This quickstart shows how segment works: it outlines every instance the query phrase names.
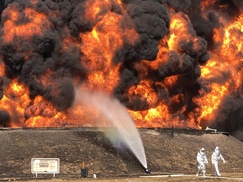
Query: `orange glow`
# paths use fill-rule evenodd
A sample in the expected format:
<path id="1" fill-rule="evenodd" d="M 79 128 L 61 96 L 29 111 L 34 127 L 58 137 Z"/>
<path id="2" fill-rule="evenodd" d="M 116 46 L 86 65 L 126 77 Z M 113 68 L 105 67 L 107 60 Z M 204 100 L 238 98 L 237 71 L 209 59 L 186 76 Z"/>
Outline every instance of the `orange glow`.
<path id="1" fill-rule="evenodd" d="M 178 45 L 180 42 L 181 41 L 185 41 L 187 42 L 191 40 L 192 39 L 194 39 L 196 34 L 195 35 L 194 29 L 192 32 L 192 25 L 191 25 L 189 20 L 185 15 L 181 13 L 176 13 L 178 14 L 171 14 L 170 34 L 170 36 L 168 40 L 168 44 L 169 50 L 176 50 L 178 49 Z"/>
<path id="2" fill-rule="evenodd" d="M 4 76 L 4 72 L 5 68 L 4 64 L 0 59 L 0 77 Z"/>
<path id="3" fill-rule="evenodd" d="M 242 51 L 243 45 L 242 47 L 243 37 L 242 39 L 243 31 L 243 15 L 240 15 L 236 20 L 225 29 L 224 39 L 221 51 L 222 54 L 226 59 L 230 59 L 232 61 L 237 62 L 236 60 L 232 59 L 232 56 L 236 58 L 234 59 L 237 59 L 237 54 L 238 54 Z"/>
<path id="4" fill-rule="evenodd" d="M 99 41 L 100 41 L 96 30 L 94 29 L 93 28 L 92 33 L 93 37 Z"/>
<path id="5" fill-rule="evenodd" d="M 18 38 L 29 39 L 31 36 L 36 35 L 41 35 L 43 34 L 45 29 L 51 26 L 46 15 L 38 12 L 30 8 L 28 8 L 24 9 L 24 13 L 26 18 L 27 19 L 25 24 L 18 24 L 20 13 L 19 13 L 15 4 L 11 4 L 13 5 L 8 6 L 6 10 L 3 12 L 3 16 L 6 14 L 11 14 L 11 18 L 6 21 L 5 22 L 3 28 L 3 41 L 7 43 L 13 41 L 14 37 Z"/>
<path id="6" fill-rule="evenodd" d="M 12 127 L 18 127 L 22 126 L 21 123 L 23 123 L 25 121 L 24 114 L 24 108 L 25 108 L 29 105 L 30 101 L 28 94 L 29 94 L 28 91 L 25 86 L 18 83 L 17 80 L 12 80 L 8 87 L 5 87 L 4 90 L 5 95 L 3 97 L 0 101 L 0 110 L 7 110 L 10 114 L 10 116 L 15 116 L 10 118 L 10 122 Z"/>
<path id="7" fill-rule="evenodd" d="M 92 22 L 94 22 L 98 21 L 103 18 L 104 14 L 105 16 L 107 12 L 103 12 L 102 10 L 104 9 L 108 10 L 112 8 L 111 7 L 112 5 L 110 0 L 103 1 L 95 0 L 93 1 L 87 1 L 86 4 L 86 9 L 84 17 L 88 20 Z"/>
<path id="8" fill-rule="evenodd" d="M 217 0 L 204 0 L 202 1 L 201 2 L 201 7 L 203 11 L 208 10 L 206 9 L 214 5 Z"/>
<path id="9" fill-rule="evenodd" d="M 84 34 L 79 34 L 83 41 L 83 45 L 80 49 L 92 62 L 88 65 L 83 64 L 92 72 L 88 77 L 88 84 L 90 88 L 95 89 L 107 90 L 109 94 L 119 82 L 119 65 L 113 65 L 112 61 L 115 51 L 120 48 L 123 44 L 123 39 L 124 37 L 128 40 L 133 44 L 135 40 L 136 40 L 138 36 L 134 29 L 123 29 L 118 26 L 120 21 L 122 17 L 120 15 L 110 12 L 103 16 L 103 19 L 98 22 L 91 32 L 86 33 Z M 88 8 L 87 11 L 91 11 Z M 92 9 L 93 7 L 89 7 Z M 87 13 L 90 14 L 91 12 Z"/>
<path id="10" fill-rule="evenodd" d="M 230 95 L 230 91 L 236 91 L 240 86 L 240 74 L 236 72 L 233 65 L 230 64 L 230 60 L 227 62 L 222 62 L 219 57 L 212 53 L 212 55 L 214 55 L 210 60 L 207 65 L 203 66 L 201 70 L 201 79 L 207 80 L 216 79 L 221 80 L 225 79 L 224 76 L 225 72 L 231 72 L 232 76 L 233 79 L 227 80 L 223 82 L 221 81 L 210 84 L 210 92 L 205 94 L 205 93 L 202 94 L 203 96 L 199 98 L 195 98 L 195 101 L 201 105 L 201 109 L 200 120 L 206 120 L 209 122 L 208 124 L 216 119 L 215 116 L 216 118 L 217 111 L 221 103 L 224 98 Z"/>
<path id="11" fill-rule="evenodd" d="M 223 37 L 221 34 L 220 30 L 218 29 L 214 29 L 213 32 L 213 39 L 216 44 L 220 43 Z"/>
<path id="12" fill-rule="evenodd" d="M 101 91 L 118 97 L 127 107 L 129 112 L 137 127 L 145 128 L 150 127 L 155 128 L 174 127 L 202 129 L 216 121 L 227 99 L 232 95 L 237 95 L 239 90 L 242 89 L 243 71 L 242 65 L 243 61 L 243 14 L 230 21 L 220 14 L 224 13 L 221 8 L 228 9 L 216 0 L 205 0 L 200 3 L 202 17 L 207 21 L 210 18 L 206 16 L 209 11 L 215 12 L 221 26 L 215 25 L 210 31 L 210 35 L 213 40 L 212 46 L 203 41 L 198 32 L 195 31 L 189 16 L 185 12 L 175 11 L 172 6 L 168 9 L 167 3 L 163 3 L 168 10 L 168 22 L 157 30 L 162 32 L 162 28 L 168 29 L 165 36 L 159 40 L 153 33 L 148 34 L 150 28 L 143 24 L 147 21 L 142 17 L 149 15 L 151 19 L 157 13 L 141 7 L 135 3 L 127 4 L 120 0 L 96 0 L 80 2 L 79 7 L 69 14 L 66 20 L 62 13 L 66 13 L 48 3 L 49 13 L 45 8 L 41 11 L 38 7 L 38 0 L 31 0 L 24 8 L 17 2 L 10 3 L 2 13 L 1 45 L 0 66 L 0 112 L 7 111 L 10 117 L 9 123 L 11 127 L 55 127 L 106 126 L 107 122 L 95 108 L 89 108 L 83 105 L 76 105 L 72 103 L 62 110 L 57 108 L 55 101 L 67 93 L 58 93 L 61 80 L 69 78 L 75 89 L 79 88 L 92 92 Z M 34 42 L 35 38 L 42 40 L 49 32 L 53 33 L 53 50 L 49 48 L 48 42 L 42 42 L 48 46 Z M 153 56 L 154 52 L 158 55 L 152 60 L 140 60 L 148 58 L 142 54 L 149 54 Z M 204 52 L 210 53 L 210 60 L 204 62 Z M 151 48 L 145 44 L 153 43 L 155 48 Z M 34 68 L 36 62 L 40 63 L 40 68 Z M 27 77 L 28 81 L 24 80 L 23 69 Z M 206 46 L 210 47 L 210 51 L 205 52 Z M 42 66 L 37 58 L 44 61 Z M 42 53 L 42 47 L 48 54 Z M 128 77 L 122 78 L 124 73 Z M 31 81 L 38 84 L 34 86 Z M 219 11 L 214 7 L 220 7 Z"/>
<path id="13" fill-rule="evenodd" d="M 33 4 L 37 4 L 38 2 L 38 0 L 31 0 L 29 1 Z"/>

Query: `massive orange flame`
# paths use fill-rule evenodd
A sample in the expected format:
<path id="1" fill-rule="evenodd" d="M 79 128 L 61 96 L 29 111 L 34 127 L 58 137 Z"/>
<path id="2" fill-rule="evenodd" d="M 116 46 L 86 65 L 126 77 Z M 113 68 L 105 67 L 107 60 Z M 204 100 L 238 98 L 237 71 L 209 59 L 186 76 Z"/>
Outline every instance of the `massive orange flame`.
<path id="1" fill-rule="evenodd" d="M 241 14 L 236 20 L 229 24 L 223 29 L 215 29 L 215 42 L 217 42 L 221 39 L 223 41 L 220 47 L 215 52 L 211 52 L 211 58 L 207 65 L 203 66 L 201 72 L 202 70 L 201 80 L 215 80 L 210 86 L 210 92 L 206 94 L 196 102 L 202 103 L 202 111 L 200 117 L 201 120 L 206 120 L 209 125 L 215 120 L 217 115 L 217 111 L 220 105 L 224 98 L 237 91 L 241 86 L 241 69 L 239 69 L 242 65 L 239 54 L 241 54 L 242 41 L 242 37 L 243 31 L 242 27 L 243 21 Z M 218 33 L 222 31 L 224 33 Z"/>
<path id="2" fill-rule="evenodd" d="M 173 86 L 179 79 L 179 74 L 171 75 L 156 81 L 148 79 L 148 70 L 158 70 L 158 68 L 169 63 L 169 58 L 170 53 L 177 52 L 180 62 L 180 68 L 182 64 L 181 58 L 184 54 L 180 49 L 180 42 L 185 42 L 193 45 L 192 51 L 196 52 L 200 52 L 199 38 L 193 28 L 189 18 L 186 14 L 180 12 L 176 13 L 171 8 L 170 13 L 170 23 L 167 35 L 159 41 L 157 57 L 152 61 L 143 60 L 139 62 L 135 62 L 131 63 L 136 70 L 141 80 L 138 84 L 131 86 L 127 91 L 129 98 L 139 98 L 147 103 L 149 107 L 147 109 L 139 110 L 128 109 L 137 127 L 187 127 L 200 129 L 204 124 L 209 125 L 216 119 L 221 105 L 225 97 L 236 91 L 241 87 L 241 83 L 242 73 L 240 69 L 242 65 L 242 33 L 243 15 L 241 15 L 235 20 L 226 24 L 221 16 L 222 23 L 225 27 L 214 28 L 214 40 L 220 46 L 210 51 L 211 57 L 207 64 L 201 66 L 201 74 L 199 81 L 208 89 L 201 89 L 199 95 L 192 100 L 199 106 L 194 110 L 187 113 L 186 117 L 180 117 L 180 113 L 186 113 L 186 105 L 187 101 L 182 93 L 168 96 L 168 98 L 162 98 L 156 93 L 156 88 L 160 88 L 167 89 Z M 87 1 L 84 13 L 84 18 L 92 24 L 92 30 L 79 33 L 79 39 L 72 37 L 67 27 L 63 28 L 66 36 L 60 38 L 61 45 L 60 50 L 65 52 L 72 47 L 77 47 L 85 56 L 86 60 L 80 59 L 80 61 L 88 73 L 86 82 L 82 83 L 81 88 L 87 90 L 103 91 L 111 95 L 120 82 L 120 71 L 122 64 L 114 61 L 113 59 L 117 50 L 123 47 L 125 39 L 131 45 L 133 45 L 140 39 L 139 34 L 136 30 L 134 24 L 127 27 L 122 24 L 123 18 L 126 13 L 125 8 L 120 0 L 115 1 L 107 0 L 103 1 L 95 0 L 93 1 Z M 3 96 L 0 101 L 0 110 L 7 110 L 10 116 L 10 127 L 32 127 L 103 126 L 106 124 L 105 119 L 99 118 L 100 114 L 97 110 L 80 105 L 71 107 L 64 111 L 59 111 L 46 99 L 43 96 L 39 95 L 34 98 L 30 98 L 27 85 L 15 78 L 10 81 L 4 81 Z M 17 3 L 12 3 L 7 7 L 3 13 L 3 17 L 8 17 L 3 24 L 1 37 L 4 43 L 12 43 L 18 40 L 27 41 L 36 36 L 42 36 L 47 29 L 54 27 L 47 15 L 38 11 L 31 7 L 27 7 L 21 12 Z M 42 85 L 47 86 L 51 83 L 55 88 L 55 74 L 53 70 L 47 70 L 38 79 Z M 6 70 L 4 62 L 0 58 L 0 84 L 5 76 Z M 201 6 L 203 11 L 212 6 L 217 1 L 202 1 Z M 175 114 L 170 111 L 170 103 L 181 106 Z M 114 2 L 121 10 L 120 14 L 112 12 Z M 19 22 L 19 15 L 26 17 L 26 22 Z M 28 52 L 23 51 L 25 54 L 25 60 L 28 60 Z M 37 4 L 37 1 L 31 0 L 33 7 Z M 19 44 L 17 49 L 21 49 Z M 76 79 L 73 84 L 77 84 Z"/>

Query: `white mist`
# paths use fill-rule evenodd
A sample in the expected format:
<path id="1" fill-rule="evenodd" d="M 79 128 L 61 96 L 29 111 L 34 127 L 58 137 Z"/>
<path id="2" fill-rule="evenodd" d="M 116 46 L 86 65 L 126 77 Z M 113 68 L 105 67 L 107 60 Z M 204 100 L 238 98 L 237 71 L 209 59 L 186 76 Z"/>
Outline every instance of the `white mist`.
<path id="1" fill-rule="evenodd" d="M 101 112 L 107 121 L 109 125 L 108 127 L 114 127 L 115 132 L 113 131 L 111 136 L 108 129 L 106 135 L 113 143 L 117 142 L 121 143 L 127 146 L 137 158 L 146 170 L 147 168 L 147 162 L 145 153 L 142 141 L 138 131 L 130 115 L 127 111 L 125 107 L 116 99 L 110 97 L 105 94 L 100 92 L 94 93 L 90 93 L 80 90 L 76 90 L 75 97 L 75 105 L 81 104 L 82 105 L 86 105 L 94 108 Z M 115 141 L 114 139 L 115 136 Z"/>

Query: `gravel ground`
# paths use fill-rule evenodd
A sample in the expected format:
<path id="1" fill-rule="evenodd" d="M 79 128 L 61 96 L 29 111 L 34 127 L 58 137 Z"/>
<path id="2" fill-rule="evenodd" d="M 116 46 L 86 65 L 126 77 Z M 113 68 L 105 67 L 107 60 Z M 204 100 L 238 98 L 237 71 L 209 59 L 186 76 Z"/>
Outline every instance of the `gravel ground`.
<path id="1" fill-rule="evenodd" d="M 83 181 L 92 182 L 185 182 L 183 181 L 192 182 L 199 182 L 203 181 L 208 182 L 214 182 L 218 181 L 222 182 L 237 181 L 243 182 L 243 173 L 222 173 L 222 177 L 215 177 L 211 175 L 207 175 L 206 177 L 199 176 L 182 174 L 162 175 L 150 175 L 131 177 L 115 177 L 99 178 L 93 179 L 95 178 L 57 178 L 59 177 L 45 179 L 43 178 L 39 178 L 39 177 L 32 179 L 27 179 L 7 178 L 0 178 L 0 181 L 16 181 L 37 182 L 85 182 Z"/>
<path id="2" fill-rule="evenodd" d="M 132 177 L 126 178 L 128 177 L 106 178 L 96 179 L 90 178 L 70 179 L 61 179 L 57 178 L 47 179 L 37 179 L 27 180 L 25 181 L 32 182 L 85 182 L 83 181 L 92 182 L 185 182 L 183 181 L 192 182 L 202 182 L 200 181 L 213 182 L 218 181 L 222 182 L 237 181 L 241 181 L 243 182 L 243 173 L 226 173 L 221 177 L 208 176 L 204 177 L 197 177 L 194 175 L 179 175 L 181 174 L 175 175 L 160 175 L 148 176 Z M 12 179 L 4 179 L 7 181 L 22 181 L 24 180 Z"/>

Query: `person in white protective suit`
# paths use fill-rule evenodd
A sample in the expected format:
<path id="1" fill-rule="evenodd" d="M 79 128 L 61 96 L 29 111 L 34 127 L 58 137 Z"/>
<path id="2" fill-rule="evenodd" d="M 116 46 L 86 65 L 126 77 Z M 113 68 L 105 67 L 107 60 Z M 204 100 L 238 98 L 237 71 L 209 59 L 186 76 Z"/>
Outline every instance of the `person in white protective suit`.
<path id="1" fill-rule="evenodd" d="M 220 174 L 218 165 L 220 158 L 224 163 L 226 162 L 222 155 L 218 146 L 217 146 L 214 151 L 211 158 L 212 164 L 213 164 L 215 169 L 215 173 L 213 173 L 217 176 L 221 176 L 221 174 Z"/>
<path id="2" fill-rule="evenodd" d="M 207 157 L 205 151 L 204 147 L 203 149 L 202 147 L 199 152 L 197 154 L 197 160 L 198 164 L 197 168 L 198 166 L 198 171 L 196 175 L 197 176 L 198 176 L 200 171 L 202 172 L 202 176 L 206 176 L 206 165 L 208 162 Z"/>

